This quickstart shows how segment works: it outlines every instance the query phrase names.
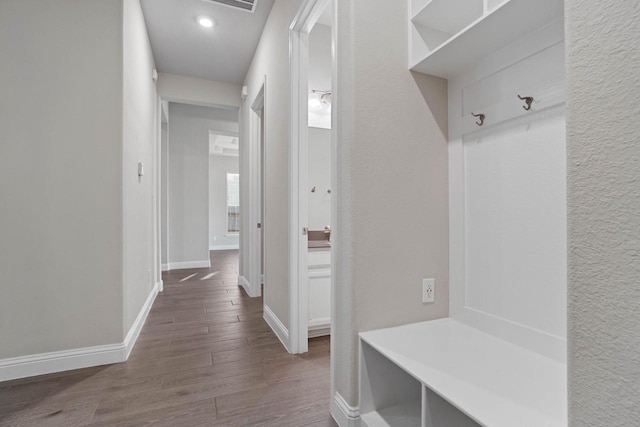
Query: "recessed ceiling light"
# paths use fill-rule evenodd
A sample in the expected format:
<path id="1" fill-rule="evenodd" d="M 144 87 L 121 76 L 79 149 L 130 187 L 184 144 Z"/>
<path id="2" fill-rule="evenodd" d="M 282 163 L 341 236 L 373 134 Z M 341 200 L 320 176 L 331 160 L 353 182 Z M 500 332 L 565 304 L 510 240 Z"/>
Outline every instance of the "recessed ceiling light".
<path id="1" fill-rule="evenodd" d="M 198 17 L 197 22 L 203 27 L 207 28 L 211 28 L 213 27 L 215 23 L 212 19 L 208 17 L 202 16 L 203 17 Z"/>

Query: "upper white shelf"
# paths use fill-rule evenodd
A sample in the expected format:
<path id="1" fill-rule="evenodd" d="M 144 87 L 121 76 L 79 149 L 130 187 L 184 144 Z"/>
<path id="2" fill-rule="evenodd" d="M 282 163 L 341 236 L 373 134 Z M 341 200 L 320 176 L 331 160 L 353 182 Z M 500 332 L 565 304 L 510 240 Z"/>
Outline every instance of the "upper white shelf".
<path id="1" fill-rule="evenodd" d="M 494 7 L 495 0 L 409 0 L 411 5 L 410 40 L 410 69 L 445 78 L 459 73 L 478 60 L 496 51 L 528 33 L 545 26 L 564 16 L 564 0 L 507 0 Z"/>
<path id="2" fill-rule="evenodd" d="M 436 30 L 445 33 L 454 34 L 483 15 L 483 0 L 431 0 L 412 16 L 412 21 L 416 24 Z"/>
<path id="3" fill-rule="evenodd" d="M 481 425 L 492 427 L 567 427 L 566 365 L 473 328 L 451 318 L 437 320 L 363 333 L 359 337 L 387 359 Z"/>

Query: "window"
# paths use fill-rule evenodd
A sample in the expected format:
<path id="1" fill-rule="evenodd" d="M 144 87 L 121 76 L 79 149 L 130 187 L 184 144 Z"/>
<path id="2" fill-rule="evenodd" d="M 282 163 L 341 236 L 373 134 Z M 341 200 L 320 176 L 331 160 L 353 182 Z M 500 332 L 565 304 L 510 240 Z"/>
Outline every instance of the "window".
<path id="1" fill-rule="evenodd" d="M 227 232 L 232 233 L 239 233 L 240 220 L 239 205 L 239 174 L 227 174 Z"/>

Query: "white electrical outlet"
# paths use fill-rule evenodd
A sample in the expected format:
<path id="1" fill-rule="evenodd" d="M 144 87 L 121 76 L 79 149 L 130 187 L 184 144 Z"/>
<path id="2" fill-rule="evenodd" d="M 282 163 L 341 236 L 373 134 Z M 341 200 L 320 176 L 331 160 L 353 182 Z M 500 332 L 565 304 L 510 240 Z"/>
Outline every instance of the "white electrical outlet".
<path id="1" fill-rule="evenodd" d="M 422 303 L 431 303 L 435 301 L 435 278 L 425 278 L 422 282 Z"/>

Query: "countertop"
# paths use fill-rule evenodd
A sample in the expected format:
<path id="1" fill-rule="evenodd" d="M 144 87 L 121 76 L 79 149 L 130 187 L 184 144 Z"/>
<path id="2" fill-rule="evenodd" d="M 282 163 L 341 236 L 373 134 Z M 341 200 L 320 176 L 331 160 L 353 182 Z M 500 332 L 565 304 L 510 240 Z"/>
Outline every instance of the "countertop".
<path id="1" fill-rule="evenodd" d="M 308 248 L 311 249 L 330 249 L 331 247 L 331 242 L 327 240 L 309 240 L 308 243 Z"/>

